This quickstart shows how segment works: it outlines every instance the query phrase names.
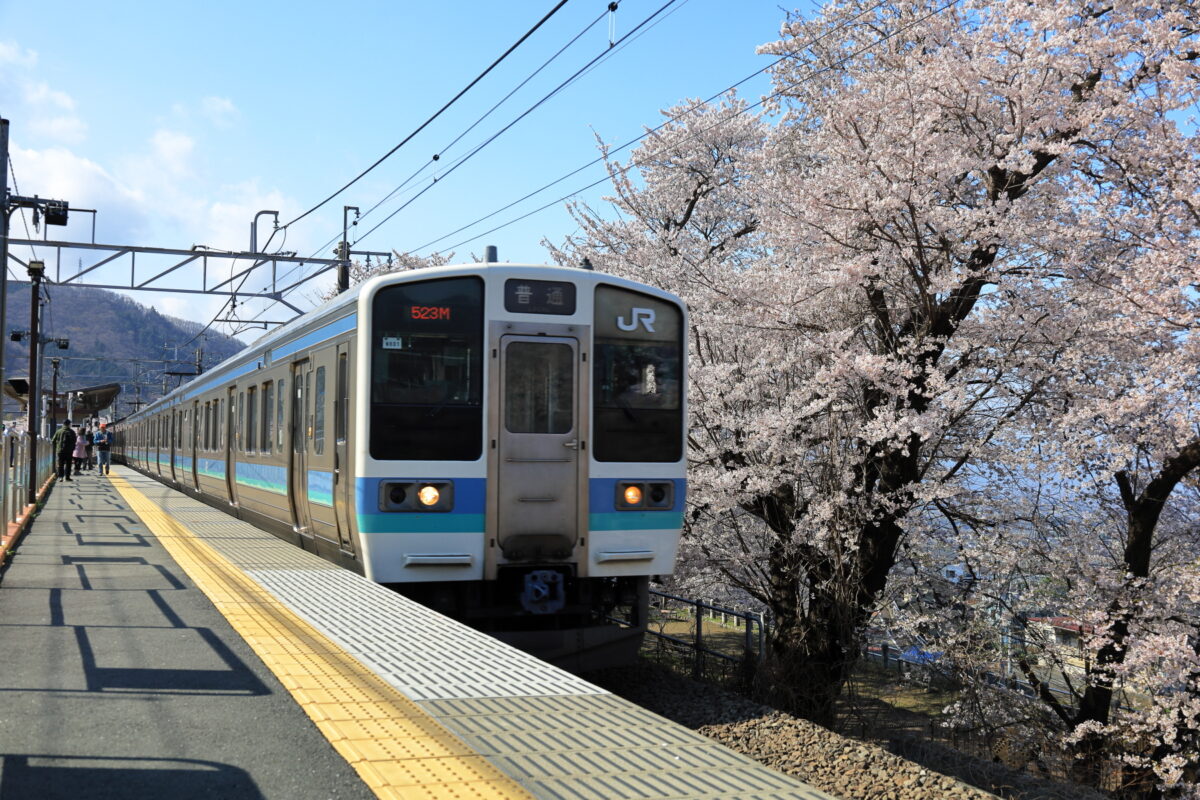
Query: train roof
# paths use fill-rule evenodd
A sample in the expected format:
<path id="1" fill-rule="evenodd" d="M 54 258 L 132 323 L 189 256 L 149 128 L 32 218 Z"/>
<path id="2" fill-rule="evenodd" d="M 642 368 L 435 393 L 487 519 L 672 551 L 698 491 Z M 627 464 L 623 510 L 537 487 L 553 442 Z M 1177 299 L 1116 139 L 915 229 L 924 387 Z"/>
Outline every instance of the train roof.
<path id="1" fill-rule="evenodd" d="M 124 418 L 123 422 L 133 422 L 165 405 L 170 406 L 203 389 L 210 382 L 243 365 L 257 361 L 261 354 L 302 335 L 308 329 L 318 327 L 344 310 L 356 307 L 363 292 L 372 292 L 380 286 L 438 277 L 480 274 L 486 272 L 521 272 L 534 270 L 570 276 L 571 280 L 594 284 L 601 282 L 622 286 L 662 297 L 682 304 L 677 296 L 652 286 L 621 277 L 575 267 L 539 264 L 517 264 L 491 262 L 440 266 L 383 273 L 372 277 L 261 337 L 195 380 L 180 386 L 145 407 Z"/>

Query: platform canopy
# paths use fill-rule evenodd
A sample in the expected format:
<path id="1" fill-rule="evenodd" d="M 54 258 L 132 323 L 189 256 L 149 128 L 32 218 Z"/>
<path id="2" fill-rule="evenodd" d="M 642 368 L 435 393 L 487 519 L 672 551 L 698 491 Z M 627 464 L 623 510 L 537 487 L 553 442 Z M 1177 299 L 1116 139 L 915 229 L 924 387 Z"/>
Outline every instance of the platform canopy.
<path id="1" fill-rule="evenodd" d="M 43 400 L 47 413 L 52 413 L 55 419 L 64 420 L 68 411 L 68 405 L 73 416 L 80 419 L 94 416 L 100 411 L 110 407 L 122 389 L 119 383 L 108 383 L 93 386 L 77 388 L 60 388 L 56 405 L 51 403 L 51 391 L 43 390 Z M 14 377 L 5 382 L 3 389 L 5 395 L 20 402 L 24 408 L 28 408 L 28 398 L 29 386 L 27 377 Z M 51 412 L 51 405 L 55 406 Z"/>

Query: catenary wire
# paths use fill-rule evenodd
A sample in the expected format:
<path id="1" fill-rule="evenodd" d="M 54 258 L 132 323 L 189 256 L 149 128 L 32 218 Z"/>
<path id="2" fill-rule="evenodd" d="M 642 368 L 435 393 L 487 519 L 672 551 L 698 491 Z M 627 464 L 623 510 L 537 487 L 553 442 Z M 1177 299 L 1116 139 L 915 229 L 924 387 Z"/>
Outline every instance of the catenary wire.
<path id="1" fill-rule="evenodd" d="M 382 220 L 355 240 L 356 244 L 377 230 L 443 179 L 456 170 L 531 113 L 556 95 L 582 75 L 585 71 L 612 52 L 613 45 L 603 51 L 498 131 L 483 141 L 441 173 L 437 175 L 421 190 L 394 210 Z M 678 0 L 668 0 L 664 4 L 619 40 L 617 44 L 632 36 Z"/>
<path id="2" fill-rule="evenodd" d="M 870 50 L 902 32 L 939 14 L 954 5 L 957 0 L 949 0 L 945 4 L 848 54 L 839 59 L 833 64 L 812 72 L 748 106 L 738 113 L 746 113 L 819 75 L 834 69 L 852 58 Z M 488 235 L 554 206 L 609 180 L 610 176 L 605 176 L 529 212 L 467 239 L 462 240 L 443 250 L 454 250 L 463 245 Z M 627 148 L 681 117 L 691 109 L 724 94 L 774 66 L 789 56 L 783 56 L 729 88 L 712 96 L 709 100 L 694 105 L 680 114 L 621 146 L 612 152 Z M 548 184 L 513 203 L 474 222 L 410 252 L 415 252 L 493 216 L 595 164 L 601 157 Z M 815 44 L 852 23 L 857 19 L 887 4 L 883 0 L 824 34 L 811 40 L 808 45 Z M 645 162 L 633 162 L 620 170 L 623 174 Z M 705 128 L 684 139 L 688 141 L 709 129 Z M 378 225 L 355 241 L 359 241 L 380 226 Z"/>
<path id="3" fill-rule="evenodd" d="M 604 11 L 582 29 L 562 47 L 507 94 L 446 145 L 439 149 L 435 155 L 384 197 L 359 216 L 351 225 L 356 226 L 425 171 L 451 148 L 540 73 L 605 17 L 615 11 L 619 3 L 613 2 L 608 4 Z M 312 257 L 328 248 L 342 236 L 340 232 L 335 234 L 322 245 L 314 250 Z M 303 265 L 299 265 L 284 273 L 280 278 L 286 278 L 294 273 L 303 269 Z"/>
<path id="4" fill-rule="evenodd" d="M 793 82 L 743 109 L 739 114 L 746 113 L 815 77 L 874 47 L 899 33 L 940 13 L 955 4 L 956 0 L 951 1 L 901 28 L 845 56 L 834 64 L 811 73 L 801 80 Z M 575 170 L 472 222 L 409 251 L 415 253 L 453 236 L 497 215 L 563 181 L 605 160 L 607 156 L 600 156 Z M 609 155 L 623 151 L 685 116 L 693 110 L 722 96 L 775 66 L 789 56 L 783 56 L 728 88 L 690 106 L 679 114 L 642 134 L 609 151 Z M 610 180 L 610 175 L 605 176 L 531 211 L 481 233 L 458 242 L 443 250 L 453 250 L 536 214 Z M 809 44 L 815 44 L 862 16 L 887 4 L 885 0 L 844 22 L 836 28 L 812 40 Z M 719 121 L 687 137 L 677 144 L 686 142 L 722 123 Z M 619 170 L 621 174 L 644 164 L 645 160 L 634 162 Z"/>
<path id="5" fill-rule="evenodd" d="M 447 144 L 439 149 L 435 155 L 374 205 L 361 215 L 360 219 L 355 221 L 356 225 L 401 190 L 442 157 L 450 149 L 486 119 L 517 92 L 544 70 L 612 11 L 607 9 L 587 25 L 541 65 L 517 85 Z"/>
<path id="6" fill-rule="evenodd" d="M 288 227 L 322 207 L 373 170 L 407 143 L 448 109 L 512 53 L 569 1 L 561 0 L 547 14 L 490 65 L 437 111 L 386 153 L 340 188 L 312 207 L 287 223 L 282 227 Z"/>
<path id="7" fill-rule="evenodd" d="M 482 233 L 464 240 L 444 250 L 453 250 L 462 245 L 470 242 L 534 215 L 544 210 L 567 200 L 574 196 L 609 180 L 609 175 L 602 178 L 522 215 Z M 629 147 L 683 116 L 691 110 L 724 94 L 772 68 L 790 56 L 782 56 L 766 66 L 727 88 L 715 94 L 707 100 L 693 105 L 680 114 L 666 121 L 655 128 L 631 140 L 620 147 L 610 152 L 618 152 Z M 418 248 L 408 252 L 415 252 L 475 225 L 535 195 L 604 160 L 602 156 L 569 173 L 515 201 L 499 209 L 472 223 Z M 871 48 L 888 39 L 911 26 L 923 21 L 936 14 L 953 4 L 953 0 L 948 4 L 898 30 L 867 45 L 857 51 L 846 56 L 836 64 L 823 70 L 810 74 L 806 80 L 832 68 L 854 56 Z M 815 44 L 848 26 L 861 17 L 885 5 L 886 0 L 880 2 L 840 24 L 833 29 L 811 40 L 808 45 Z M 744 110 L 748 111 L 759 106 L 766 101 L 804 82 L 803 80 L 792 83 Z M 355 243 L 359 242 L 368 235 L 378 229 L 388 219 L 385 219 L 357 239 Z M 654 18 L 662 9 L 657 12 L 628 34 L 622 40 L 634 35 L 649 20 Z M 389 218 L 417 198 L 413 197 L 401 207 L 392 212 Z M 561 84 L 560 89 L 578 77 L 578 73 Z M 326 246 L 336 240 L 339 235 L 335 235 Z M 585 70 L 591 68 L 595 60 L 584 68 Z M 456 168 L 461 164 L 461 160 L 450 168 Z M 625 168 L 626 171 L 638 164 L 632 164 Z M 428 190 L 433 184 L 424 188 L 421 193 Z M 541 102 L 552 96 L 553 92 L 545 98 Z M 438 177 L 444 177 L 447 172 Z"/>

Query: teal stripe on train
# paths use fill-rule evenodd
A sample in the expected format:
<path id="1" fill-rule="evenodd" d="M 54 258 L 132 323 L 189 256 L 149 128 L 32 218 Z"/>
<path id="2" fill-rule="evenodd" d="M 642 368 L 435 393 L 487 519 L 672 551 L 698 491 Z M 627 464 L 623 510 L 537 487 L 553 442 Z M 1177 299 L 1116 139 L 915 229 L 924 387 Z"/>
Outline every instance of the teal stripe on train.
<path id="1" fill-rule="evenodd" d="M 236 465 L 235 475 L 237 484 L 287 496 L 287 469 L 281 466 L 260 464 L 238 461 Z"/>
<path id="2" fill-rule="evenodd" d="M 592 513 L 588 515 L 589 529 L 593 531 L 649 530 L 659 530 L 677 533 L 683 524 L 683 513 L 671 511 L 624 511 L 626 512 Z"/>
<path id="3" fill-rule="evenodd" d="M 363 533 L 403 534 L 408 533 L 478 533 L 482 535 L 485 529 L 485 514 L 431 513 L 412 512 L 408 513 L 397 513 L 385 516 L 374 514 L 357 514 L 359 531 Z"/>

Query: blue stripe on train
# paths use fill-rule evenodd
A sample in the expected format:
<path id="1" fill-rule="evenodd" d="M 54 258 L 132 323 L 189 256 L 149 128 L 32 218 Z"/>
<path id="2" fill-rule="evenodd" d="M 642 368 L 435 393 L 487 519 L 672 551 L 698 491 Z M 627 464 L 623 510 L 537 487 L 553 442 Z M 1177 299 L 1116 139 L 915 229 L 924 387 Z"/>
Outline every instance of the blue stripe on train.
<path id="1" fill-rule="evenodd" d="M 426 477 L 417 478 L 402 477 L 386 478 L 357 478 L 357 514 L 359 530 L 364 533 L 429 533 L 454 532 L 483 533 L 485 529 L 486 479 L 478 478 Z M 450 481 L 454 486 L 454 508 L 448 512 L 384 512 L 379 509 L 380 485 L 385 482 Z"/>
<path id="2" fill-rule="evenodd" d="M 589 481 L 589 529 L 593 531 L 624 530 L 677 530 L 682 527 L 686 488 L 686 481 L 682 479 L 645 479 L 633 477 L 625 479 L 596 478 Z M 626 510 L 617 511 L 616 500 L 617 483 L 643 480 L 657 482 L 671 482 L 674 486 L 673 506 L 669 509 L 659 509 L 642 511 Z"/>

